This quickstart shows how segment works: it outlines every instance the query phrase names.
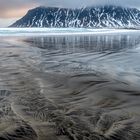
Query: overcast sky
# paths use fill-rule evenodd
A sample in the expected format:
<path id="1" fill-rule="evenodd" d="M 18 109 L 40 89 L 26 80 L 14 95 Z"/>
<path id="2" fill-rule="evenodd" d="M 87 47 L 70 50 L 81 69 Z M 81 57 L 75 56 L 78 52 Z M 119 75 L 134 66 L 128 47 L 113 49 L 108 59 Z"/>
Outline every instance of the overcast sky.
<path id="1" fill-rule="evenodd" d="M 140 0 L 0 0 L 0 27 L 5 27 L 19 18 L 26 14 L 27 11 L 32 8 L 39 6 L 53 6 L 62 7 L 75 8 L 96 5 L 110 5 L 108 4 L 115 5 L 119 5 L 131 7 L 135 7 L 140 9 Z"/>

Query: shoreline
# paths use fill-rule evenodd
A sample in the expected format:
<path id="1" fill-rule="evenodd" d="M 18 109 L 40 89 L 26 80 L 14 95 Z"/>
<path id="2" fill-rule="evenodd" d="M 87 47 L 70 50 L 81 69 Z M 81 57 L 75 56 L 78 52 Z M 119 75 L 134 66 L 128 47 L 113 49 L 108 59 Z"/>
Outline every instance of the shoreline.
<path id="1" fill-rule="evenodd" d="M 140 30 L 130 29 L 92 29 L 88 28 L 90 29 L 82 28 L 0 28 L 0 36 L 4 37 L 7 36 L 66 36 L 64 35 L 68 36 L 77 35 L 79 36 L 84 35 L 106 35 L 104 34 L 109 35 L 116 34 L 120 33 L 118 34 L 136 33 L 136 32 L 140 33 Z"/>

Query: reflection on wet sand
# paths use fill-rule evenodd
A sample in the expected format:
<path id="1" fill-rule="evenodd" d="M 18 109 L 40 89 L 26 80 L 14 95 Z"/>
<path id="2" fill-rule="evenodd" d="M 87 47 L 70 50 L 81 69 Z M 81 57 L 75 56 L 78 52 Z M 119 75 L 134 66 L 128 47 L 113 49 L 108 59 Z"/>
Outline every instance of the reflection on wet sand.
<path id="1" fill-rule="evenodd" d="M 139 35 L 120 35 L 108 36 L 102 35 L 96 36 L 46 37 L 35 37 L 29 38 L 21 37 L 14 39 L 9 37 L 9 42 L 5 42 L 6 38 L 1 39 L 2 44 L 0 47 L 0 140 L 139 140 L 140 138 L 140 106 L 139 99 L 140 91 L 139 86 L 140 70 L 137 59 L 139 58 Z M 127 66 L 127 71 L 124 70 Z M 129 77 L 131 74 L 131 80 Z"/>

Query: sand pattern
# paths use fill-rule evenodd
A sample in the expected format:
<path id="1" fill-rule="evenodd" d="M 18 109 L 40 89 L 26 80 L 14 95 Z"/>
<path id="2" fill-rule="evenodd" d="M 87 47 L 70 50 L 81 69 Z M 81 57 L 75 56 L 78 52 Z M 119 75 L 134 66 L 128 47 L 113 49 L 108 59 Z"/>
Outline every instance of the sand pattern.
<path id="1" fill-rule="evenodd" d="M 49 39 L 38 37 L 40 38 L 27 38 L 29 39 L 22 38 L 14 39 L 9 38 L 8 42 L 1 39 L 2 44 L 0 44 L 0 140 L 140 140 L 140 105 L 139 101 L 140 90 L 138 85 L 137 87 L 137 80 L 134 85 L 135 76 L 138 80 L 139 76 L 138 73 L 130 73 L 130 71 L 119 73 L 112 73 L 113 69 L 110 69 L 109 73 L 104 74 L 105 68 L 103 65 L 96 69 L 93 64 L 100 65 L 102 61 L 108 60 L 108 63 L 102 63 L 107 64 L 115 59 L 120 61 L 121 51 L 127 49 L 126 45 L 129 44 L 129 49 L 138 44 L 137 38 L 130 44 L 130 41 L 124 43 L 125 47 L 121 46 L 115 54 L 115 42 L 113 47 L 110 47 L 111 51 L 106 53 L 103 53 L 107 49 L 98 48 L 101 44 L 96 44 L 99 52 L 95 54 L 96 48 L 91 49 L 89 44 L 94 42 L 99 39 L 102 40 L 107 40 L 107 38 L 93 37 L 95 38 L 90 37 L 91 42 L 87 42 L 87 38 L 85 38 L 85 44 L 81 47 L 79 43 L 80 39 L 75 38 L 75 40 L 66 40 L 69 38 L 47 38 Z M 121 39 L 127 41 L 128 37 L 123 36 Z M 70 46 L 72 41 L 75 41 L 71 49 Z M 87 43 L 87 51 L 83 46 Z M 93 68 L 89 68 L 88 65 L 92 64 Z M 75 49 L 73 47 L 78 44 Z M 99 71 L 102 67 L 103 71 Z M 44 40 L 48 41 L 43 43 Z M 134 56 L 129 61 L 135 56 L 131 55 Z"/>

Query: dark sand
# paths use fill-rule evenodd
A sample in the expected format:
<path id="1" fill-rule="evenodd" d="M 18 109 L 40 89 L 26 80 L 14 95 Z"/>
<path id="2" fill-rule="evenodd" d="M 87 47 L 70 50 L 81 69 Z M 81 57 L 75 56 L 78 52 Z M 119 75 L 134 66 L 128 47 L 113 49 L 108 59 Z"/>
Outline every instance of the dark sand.
<path id="1" fill-rule="evenodd" d="M 75 66 L 81 59 L 85 65 L 88 61 L 84 63 L 85 59 L 90 57 L 90 62 L 101 60 L 102 62 L 105 56 L 107 60 L 111 55 L 110 53 L 104 54 L 102 58 L 100 53 L 96 54 L 90 50 L 88 54 L 84 50 L 80 48 L 84 53 L 80 54 L 69 48 L 65 48 L 62 52 L 61 52 L 55 48 L 46 49 L 35 48 L 35 44 L 45 47 L 45 44 L 41 44 L 38 40 L 29 39 L 23 42 L 18 40 L 10 41 L 9 44 L 1 39 L 0 52 L 0 140 L 140 140 L 140 90 L 139 83 L 135 84 L 134 81 L 134 77 L 140 78 L 139 77 L 138 73 L 130 73 L 127 71 L 118 77 L 114 73 L 113 69 L 110 69 L 110 73 L 106 74 L 103 72 L 90 69 L 82 70 L 85 68 L 80 65 L 76 70 Z M 118 53 L 119 57 L 113 55 L 111 60 L 116 58 L 119 59 L 121 54 Z M 50 42 L 55 42 L 54 40 L 48 39 L 48 43 L 53 46 Z M 66 43 L 58 44 L 59 40 L 55 45 L 61 46 L 61 44 L 66 45 Z M 60 71 L 59 67 L 64 70 L 65 71 Z M 71 64 L 73 64 L 71 70 L 70 68 Z M 71 60 L 69 64 L 67 60 Z M 67 54 L 64 50 L 67 49 Z M 77 60 L 76 63 L 73 59 Z M 123 57 L 125 59 L 124 54 Z"/>

